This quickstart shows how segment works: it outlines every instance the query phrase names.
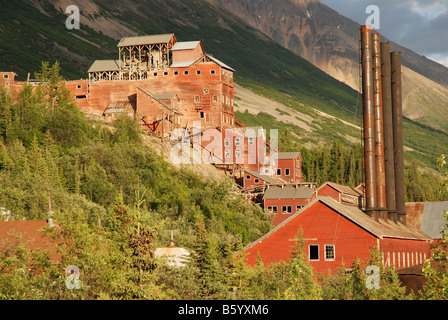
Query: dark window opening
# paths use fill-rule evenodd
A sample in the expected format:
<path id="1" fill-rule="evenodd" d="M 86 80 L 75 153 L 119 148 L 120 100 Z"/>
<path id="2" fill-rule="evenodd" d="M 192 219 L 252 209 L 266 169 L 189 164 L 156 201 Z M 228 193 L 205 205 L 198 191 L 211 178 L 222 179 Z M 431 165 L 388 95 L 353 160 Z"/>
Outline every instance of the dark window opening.
<path id="1" fill-rule="evenodd" d="M 309 260 L 319 260 L 319 246 L 317 245 L 309 245 Z"/>

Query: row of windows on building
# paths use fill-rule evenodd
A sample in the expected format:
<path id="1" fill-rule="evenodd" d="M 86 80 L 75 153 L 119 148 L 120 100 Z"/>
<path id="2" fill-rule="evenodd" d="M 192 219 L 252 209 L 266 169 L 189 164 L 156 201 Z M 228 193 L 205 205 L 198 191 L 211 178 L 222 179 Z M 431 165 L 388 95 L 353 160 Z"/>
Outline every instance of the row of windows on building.
<path id="1" fill-rule="evenodd" d="M 154 71 L 153 76 L 159 76 L 159 74 L 164 76 L 168 76 L 169 75 L 169 71 L 165 71 L 161 72 L 155 72 Z M 216 74 L 216 70 L 213 69 L 209 71 L 211 75 L 215 75 Z M 190 71 L 188 70 L 184 70 L 183 73 L 185 75 L 189 75 L 190 73 Z M 196 70 L 196 75 L 200 75 L 202 74 L 202 70 Z M 175 70 L 174 72 L 173 70 L 173 75 L 177 76 L 178 74 L 179 76 L 179 71 Z"/>
<path id="2" fill-rule="evenodd" d="M 287 214 L 291 214 L 292 212 L 292 206 L 288 205 L 283 205 L 280 212 L 279 213 Z M 267 209 L 270 212 L 274 213 L 278 213 L 278 207 L 276 206 L 268 206 Z M 296 212 L 300 210 L 303 206 L 296 206 Z M 259 179 L 255 179 L 255 183 L 257 183 L 257 180 Z"/>

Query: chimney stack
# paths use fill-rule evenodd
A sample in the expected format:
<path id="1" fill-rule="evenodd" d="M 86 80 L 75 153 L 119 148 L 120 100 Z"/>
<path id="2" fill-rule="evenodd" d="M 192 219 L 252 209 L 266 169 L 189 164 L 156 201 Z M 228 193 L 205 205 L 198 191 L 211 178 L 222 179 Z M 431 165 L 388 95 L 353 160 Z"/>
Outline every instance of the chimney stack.
<path id="1" fill-rule="evenodd" d="M 390 46 L 388 42 L 380 44 L 380 35 L 376 33 L 372 35 L 371 26 L 361 26 L 361 51 L 363 107 L 365 183 L 366 213 L 376 220 L 392 221 L 406 224 L 404 172 L 404 161 L 402 115 L 401 61 L 401 52 L 390 52 Z"/>
<path id="2" fill-rule="evenodd" d="M 378 215 L 387 222 L 388 216 L 386 205 L 386 186 L 384 152 L 384 138 L 383 115 L 382 93 L 381 78 L 381 65 L 380 42 L 380 34 L 375 33 L 372 34 L 373 44 L 373 71 L 374 110 L 375 146 L 376 181 L 377 203 Z"/>
<path id="3" fill-rule="evenodd" d="M 404 224 L 406 224 L 405 199 L 404 165 L 403 135 L 402 122 L 402 97 L 401 74 L 401 52 L 391 52 L 391 80 L 392 102 L 393 139 L 394 141 L 394 160 L 395 182 L 395 187 L 396 207 L 398 220 Z"/>
<path id="4" fill-rule="evenodd" d="M 373 65 L 372 61 L 373 55 L 371 30 L 370 26 L 361 26 L 361 45 L 362 79 L 363 116 L 364 142 L 364 155 L 365 177 L 366 212 L 370 216 L 378 220 L 377 208 L 376 181 L 375 145 L 374 117 L 375 113 L 373 101 L 374 97 L 373 90 Z"/>

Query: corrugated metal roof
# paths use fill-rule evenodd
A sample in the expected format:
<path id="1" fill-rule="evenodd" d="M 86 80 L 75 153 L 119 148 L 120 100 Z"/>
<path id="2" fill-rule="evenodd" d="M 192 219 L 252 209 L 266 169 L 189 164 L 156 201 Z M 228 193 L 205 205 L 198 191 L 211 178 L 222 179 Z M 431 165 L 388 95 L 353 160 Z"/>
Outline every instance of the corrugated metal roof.
<path id="1" fill-rule="evenodd" d="M 252 175 L 257 178 L 261 179 L 269 183 L 270 184 L 278 184 L 279 182 L 273 178 L 269 176 L 260 174 L 261 173 L 250 170 L 247 170 L 247 169 L 244 171 Z"/>
<path id="2" fill-rule="evenodd" d="M 448 211 L 448 200 L 443 202 L 425 202 L 424 207 L 421 225 L 421 230 L 425 233 L 430 236 L 434 239 L 441 239 L 441 228 L 445 226 L 447 222 L 445 220 L 443 214 L 444 211 Z"/>
<path id="3" fill-rule="evenodd" d="M 174 33 L 168 33 L 170 34 L 149 35 L 139 36 L 127 37 L 123 37 L 118 44 L 117 47 L 122 47 L 126 46 L 139 45 L 156 44 L 165 43 L 169 43 L 174 36 Z"/>
<path id="4" fill-rule="evenodd" d="M 119 71 L 121 63 L 120 60 L 95 60 L 89 69 L 88 72 L 92 72 L 111 71 Z"/>
<path id="5" fill-rule="evenodd" d="M 310 199 L 314 191 L 310 188 L 305 186 L 270 186 L 265 192 L 263 199 Z"/>
<path id="6" fill-rule="evenodd" d="M 171 50 L 173 51 L 182 50 L 192 50 L 196 48 L 201 42 L 199 41 L 185 41 L 183 42 L 176 42 L 176 43 L 172 48 Z"/>
<path id="7" fill-rule="evenodd" d="M 135 110 L 136 106 L 136 101 L 134 100 L 115 100 L 117 101 L 112 101 L 108 106 L 104 112 L 104 114 L 111 114 L 128 112 L 132 112 Z"/>

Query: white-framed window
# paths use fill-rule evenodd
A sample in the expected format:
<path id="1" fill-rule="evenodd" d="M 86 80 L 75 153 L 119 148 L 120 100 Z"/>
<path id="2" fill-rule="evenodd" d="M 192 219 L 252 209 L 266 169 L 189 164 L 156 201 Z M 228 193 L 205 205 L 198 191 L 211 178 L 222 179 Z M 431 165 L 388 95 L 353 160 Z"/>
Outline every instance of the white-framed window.
<path id="1" fill-rule="evenodd" d="M 290 174 L 290 169 L 289 168 L 285 168 L 285 176 L 289 176 Z"/>
<path id="2" fill-rule="evenodd" d="M 197 70 L 196 73 L 198 75 L 202 74 L 201 73 L 201 70 Z"/>
<path id="3" fill-rule="evenodd" d="M 259 179 L 257 177 L 254 181 L 255 183 L 259 183 Z"/>
<path id="4" fill-rule="evenodd" d="M 8 74 L 4 74 L 3 76 L 6 80 L 7 78 L 8 80 L 9 76 Z"/>
<path id="5" fill-rule="evenodd" d="M 184 72 L 184 75 L 188 75 L 189 73 L 188 69 L 187 71 L 186 69 Z"/>
<path id="6" fill-rule="evenodd" d="M 164 71 L 163 75 L 166 76 L 168 75 L 168 71 Z"/>
<path id="7" fill-rule="evenodd" d="M 240 138 L 235 138 L 235 145 L 238 146 L 240 145 Z"/>
<path id="8" fill-rule="evenodd" d="M 283 206 L 282 207 L 282 212 L 283 214 L 287 214 L 292 213 L 292 206 L 285 205 Z"/>
<path id="9" fill-rule="evenodd" d="M 268 211 L 273 213 L 277 213 L 277 206 L 268 206 L 267 209 Z"/>
<path id="10" fill-rule="evenodd" d="M 158 76 L 158 74 L 159 73 L 155 72 L 153 74 L 154 77 Z"/>
<path id="11" fill-rule="evenodd" d="M 236 149 L 235 152 L 235 156 L 237 157 L 241 157 L 241 150 L 240 149 Z"/>
<path id="12" fill-rule="evenodd" d="M 335 259 L 335 245 L 333 244 L 326 244 L 325 247 L 325 260 L 328 261 L 334 261 Z"/>
<path id="13" fill-rule="evenodd" d="M 216 74 L 216 70 L 213 69 L 209 72 L 213 75 Z"/>
<path id="14" fill-rule="evenodd" d="M 296 212 L 301 210 L 303 207 L 304 206 L 296 206 Z"/>
<path id="15" fill-rule="evenodd" d="M 179 72 L 178 71 L 174 71 L 173 73 L 175 76 L 179 75 Z"/>
<path id="16" fill-rule="evenodd" d="M 250 180 L 251 178 L 251 176 L 250 175 L 246 175 L 246 180 Z"/>
<path id="17" fill-rule="evenodd" d="M 203 90 L 203 94 L 208 94 L 209 93 L 209 89 L 208 88 L 204 88 Z"/>
<path id="18" fill-rule="evenodd" d="M 230 139 L 229 138 L 225 138 L 224 141 L 225 146 L 230 146 Z"/>
<path id="19" fill-rule="evenodd" d="M 205 118 L 205 114 L 202 110 L 200 113 L 200 118 L 204 119 Z"/>
<path id="20" fill-rule="evenodd" d="M 255 138 L 251 137 L 247 139 L 249 140 L 248 141 L 249 145 L 253 145 L 255 142 Z"/>
<path id="21" fill-rule="evenodd" d="M 200 96 L 194 96 L 194 103 L 200 103 Z"/>
<path id="22" fill-rule="evenodd" d="M 230 156 L 230 151 L 226 149 L 225 152 L 225 158 L 229 158 Z"/>
<path id="23" fill-rule="evenodd" d="M 278 168 L 277 171 L 277 175 L 279 175 L 280 177 L 281 173 L 281 168 Z"/>
<path id="24" fill-rule="evenodd" d="M 213 101 L 214 103 L 218 102 L 218 96 L 217 95 L 213 95 Z"/>
<path id="25" fill-rule="evenodd" d="M 319 259 L 319 245 L 315 244 L 311 244 L 308 246 L 309 252 L 309 260 L 312 261 L 318 261 Z"/>
<path id="26" fill-rule="evenodd" d="M 77 86 L 77 89 L 81 89 L 82 87 L 81 83 L 80 85 L 79 83 Z"/>

